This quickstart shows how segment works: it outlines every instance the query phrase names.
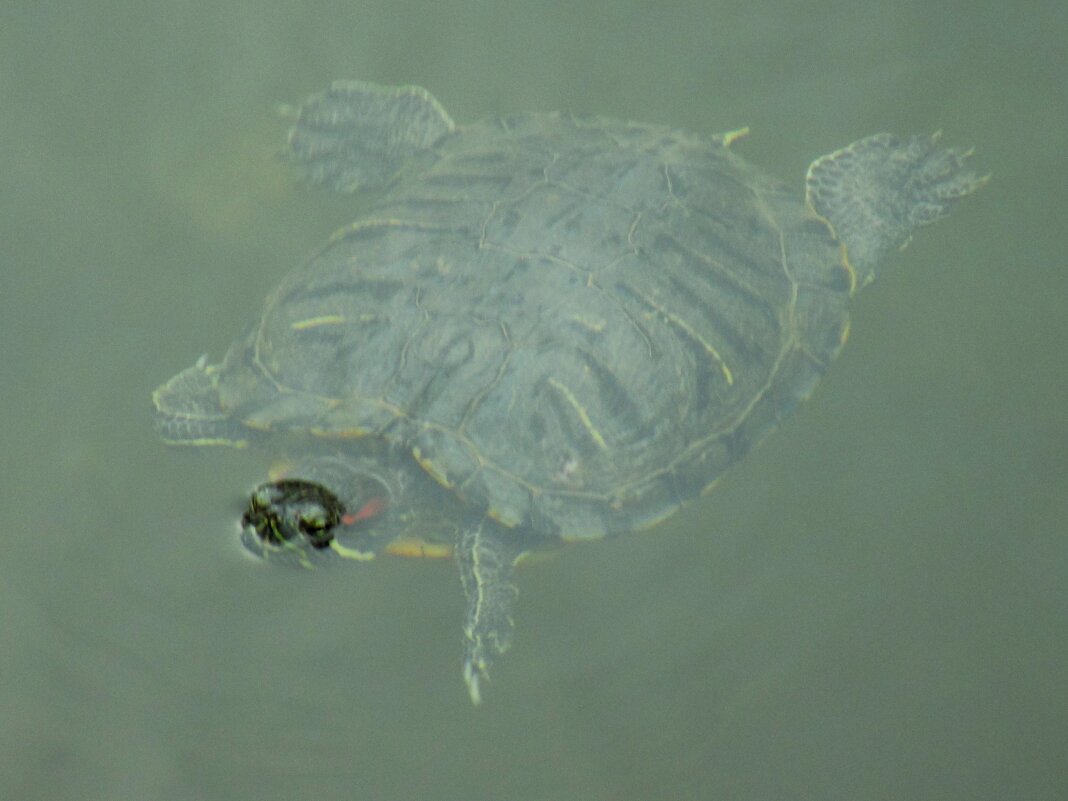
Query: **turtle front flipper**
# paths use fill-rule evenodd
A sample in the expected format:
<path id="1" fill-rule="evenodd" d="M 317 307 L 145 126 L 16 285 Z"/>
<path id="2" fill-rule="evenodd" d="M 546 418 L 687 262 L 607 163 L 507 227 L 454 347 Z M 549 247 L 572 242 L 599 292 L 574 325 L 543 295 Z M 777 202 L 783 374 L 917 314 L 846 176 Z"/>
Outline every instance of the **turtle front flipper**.
<path id="1" fill-rule="evenodd" d="M 152 398 L 155 409 L 155 427 L 162 440 L 168 444 L 201 446 L 216 445 L 243 447 L 248 444 L 249 431 L 221 408 L 217 380 L 218 366 L 206 364 L 206 357 L 202 356 L 194 365 L 177 374 L 153 392 Z"/>
<path id="2" fill-rule="evenodd" d="M 463 673 L 473 704 L 480 704 L 480 680 L 488 676 L 488 670 L 494 659 L 509 648 L 514 630 L 512 611 L 518 592 L 513 580 L 514 565 L 523 552 L 518 547 L 506 540 L 504 531 L 497 530 L 491 522 L 481 522 L 463 531 L 454 549 L 467 602 L 464 626 L 464 652 Z"/>
<path id="3" fill-rule="evenodd" d="M 289 133 L 288 154 L 311 183 L 326 185 L 342 193 L 383 187 L 404 167 L 411 168 L 420 153 L 428 153 L 438 140 L 454 130 L 454 124 L 439 102 L 423 88 L 412 86 L 389 87 L 358 81 L 336 81 L 325 91 L 308 98 L 296 111 L 296 121 Z"/>
<path id="4" fill-rule="evenodd" d="M 881 132 L 813 161 L 806 178 L 806 199 L 810 207 L 830 224 L 840 242 L 845 246 L 849 260 L 857 273 L 857 286 L 862 287 L 874 279 L 874 269 L 888 252 L 905 246 L 915 229 L 946 216 L 960 199 L 982 186 L 989 176 L 980 177 L 963 167 L 970 151 L 938 147 L 939 135 L 918 135 L 903 139 Z"/>

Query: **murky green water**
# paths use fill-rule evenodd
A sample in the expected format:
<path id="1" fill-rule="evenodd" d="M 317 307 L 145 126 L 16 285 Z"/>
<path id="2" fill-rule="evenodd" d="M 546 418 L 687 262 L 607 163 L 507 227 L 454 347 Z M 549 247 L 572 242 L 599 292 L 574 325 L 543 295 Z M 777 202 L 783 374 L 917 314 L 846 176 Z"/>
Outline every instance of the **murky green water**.
<path id="1" fill-rule="evenodd" d="M 0 334 L 3 350 L 0 517 L 0 797 L 63 799 L 1051 799 L 1068 798 L 1068 326 L 1064 241 L 1067 13 L 1059 3 L 863 3 L 542 3 L 209 3 L 9 4 L 0 14 Z M 206 351 L 216 357 L 255 314 L 268 287 L 353 214 L 351 201 L 296 187 L 277 157 L 285 125 L 272 112 L 341 76 L 428 86 L 459 121 L 512 110 L 570 108 L 709 131 L 752 126 L 741 153 L 798 185 L 811 158 L 874 130 L 944 130 L 948 142 L 971 143 L 994 180 L 950 220 L 924 232 L 856 305 L 851 343 L 811 403 L 710 495 L 654 533 L 575 550 L 523 572 L 517 644 L 497 668 L 483 708 L 472 709 L 459 677 L 461 593 L 451 564 L 400 560 L 307 575 L 267 568 L 242 557 L 233 526 L 243 495 L 264 469 L 255 454 L 168 452 L 153 437 L 148 396 L 153 387 Z"/>

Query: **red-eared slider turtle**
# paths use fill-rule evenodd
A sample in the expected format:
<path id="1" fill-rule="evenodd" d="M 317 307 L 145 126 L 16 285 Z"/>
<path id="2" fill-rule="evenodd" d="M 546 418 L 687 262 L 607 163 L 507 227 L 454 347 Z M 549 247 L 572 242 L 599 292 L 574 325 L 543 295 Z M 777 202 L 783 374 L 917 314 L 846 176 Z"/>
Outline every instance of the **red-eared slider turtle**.
<path id="1" fill-rule="evenodd" d="M 569 541 L 595 539 L 653 526 L 699 495 L 807 398 L 847 337 L 849 301 L 873 279 L 878 262 L 984 182 L 962 166 L 967 153 L 938 147 L 936 136 L 873 135 L 817 160 L 809 167 L 804 197 L 735 156 L 729 146 L 741 133 L 701 137 L 662 127 L 563 113 L 519 114 L 458 127 L 424 89 L 340 81 L 298 107 L 288 153 L 310 182 L 364 195 L 370 212 L 342 230 L 268 297 L 260 320 L 214 365 L 202 359 L 153 393 L 159 431 L 166 442 L 189 445 L 270 444 L 293 460 L 281 479 L 256 488 L 244 517 L 246 544 L 265 556 L 288 555 L 305 564 L 329 555 L 365 559 L 384 551 L 454 554 L 466 596 L 464 676 L 477 703 L 481 679 L 512 637 L 513 566 L 521 556 Z"/>

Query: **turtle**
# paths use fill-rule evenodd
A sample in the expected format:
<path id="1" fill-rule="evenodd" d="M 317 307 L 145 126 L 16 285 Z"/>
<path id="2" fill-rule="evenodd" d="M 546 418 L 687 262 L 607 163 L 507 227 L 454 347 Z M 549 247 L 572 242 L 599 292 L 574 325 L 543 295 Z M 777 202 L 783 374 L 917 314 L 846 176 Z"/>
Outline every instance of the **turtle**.
<path id="1" fill-rule="evenodd" d="M 286 153 L 305 182 L 358 196 L 363 211 L 269 293 L 261 315 L 214 364 L 202 357 L 153 392 L 157 432 L 170 445 L 261 447 L 282 464 L 253 491 L 242 519 L 243 543 L 258 555 L 311 567 L 340 557 L 361 562 L 383 553 L 454 558 L 467 604 L 463 624 L 463 678 L 476 705 L 492 665 L 513 641 L 516 563 L 569 542 L 595 540 L 653 527 L 702 494 L 807 398 L 848 337 L 850 300 L 872 281 L 883 258 L 908 243 L 914 230 L 942 217 L 987 180 L 965 167 L 970 151 L 941 146 L 938 135 L 870 135 L 810 163 L 803 194 L 749 164 L 732 150 L 749 129 L 711 135 L 574 113 L 514 113 L 458 127 L 428 90 L 340 80 L 293 109 Z"/>

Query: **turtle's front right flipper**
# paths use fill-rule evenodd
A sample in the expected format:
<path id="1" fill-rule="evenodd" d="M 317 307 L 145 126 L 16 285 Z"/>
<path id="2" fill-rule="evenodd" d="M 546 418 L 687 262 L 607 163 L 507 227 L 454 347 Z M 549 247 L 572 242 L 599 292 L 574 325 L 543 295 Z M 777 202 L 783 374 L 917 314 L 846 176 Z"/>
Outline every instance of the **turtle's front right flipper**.
<path id="1" fill-rule="evenodd" d="M 386 186 L 402 167 L 411 168 L 420 152 L 429 153 L 437 141 L 454 130 L 454 124 L 439 102 L 423 88 L 412 86 L 388 87 L 359 81 L 336 81 L 324 91 L 308 98 L 295 112 L 296 120 L 288 136 L 288 154 L 309 182 L 325 185 L 343 193 Z"/>
<path id="2" fill-rule="evenodd" d="M 518 592 L 513 580 L 514 565 L 522 552 L 514 545 L 506 541 L 504 535 L 489 522 L 482 522 L 465 530 L 460 536 L 455 548 L 455 554 L 467 602 L 464 626 L 464 654 L 463 673 L 473 704 L 480 704 L 480 680 L 486 677 L 494 658 L 509 648 L 514 629 L 512 611 Z"/>

